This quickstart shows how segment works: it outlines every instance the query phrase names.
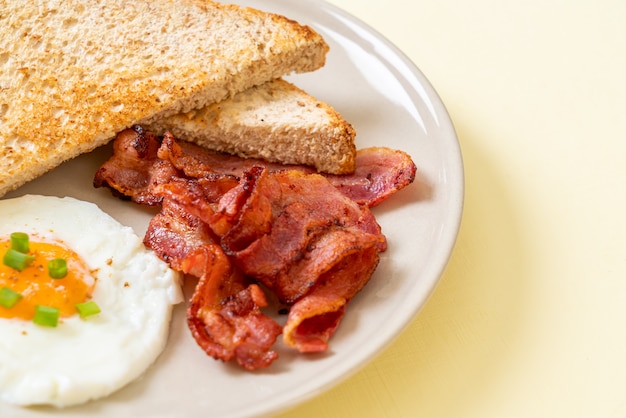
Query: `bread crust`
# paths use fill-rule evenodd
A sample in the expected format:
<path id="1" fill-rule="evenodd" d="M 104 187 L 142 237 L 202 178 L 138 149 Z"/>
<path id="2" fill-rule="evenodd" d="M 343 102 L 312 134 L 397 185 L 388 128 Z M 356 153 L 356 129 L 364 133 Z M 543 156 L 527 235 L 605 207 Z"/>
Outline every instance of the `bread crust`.
<path id="1" fill-rule="evenodd" d="M 328 46 L 314 30 L 284 17 L 248 8 L 202 0 L 158 0 L 144 1 L 106 0 L 84 2 L 79 0 L 41 0 L 30 2 L 8 0 L 0 5 L 0 143 L 1 150 L 0 196 L 68 160 L 108 142 L 118 131 L 137 123 L 142 123 L 217 102 L 228 96 L 289 73 L 311 71 L 323 66 Z"/>
<path id="2" fill-rule="evenodd" d="M 277 79 L 243 91 L 228 99 L 202 108 L 156 120 L 146 127 L 159 135 L 168 130 L 176 137 L 216 151 L 224 152 L 247 158 L 259 158 L 267 161 L 288 164 L 301 164 L 315 167 L 320 172 L 335 174 L 346 174 L 354 171 L 356 155 L 355 139 L 356 131 L 335 109 L 285 80 Z"/>

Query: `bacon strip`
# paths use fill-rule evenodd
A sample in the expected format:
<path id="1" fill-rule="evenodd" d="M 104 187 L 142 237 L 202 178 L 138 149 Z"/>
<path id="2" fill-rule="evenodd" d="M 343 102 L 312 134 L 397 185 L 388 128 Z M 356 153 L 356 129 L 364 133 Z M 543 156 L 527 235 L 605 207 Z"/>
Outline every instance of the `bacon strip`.
<path id="1" fill-rule="evenodd" d="M 353 248 L 346 250 L 347 254 L 342 254 L 339 258 L 338 262 L 320 276 L 315 285 L 307 294 L 291 306 L 286 324 L 283 329 L 283 337 L 286 345 L 297 349 L 301 352 L 321 352 L 327 350 L 329 339 L 334 333 L 343 317 L 347 305 L 354 295 L 360 291 L 370 279 L 379 261 L 378 252 L 375 245 L 363 244 L 358 251 Z M 333 236 L 326 238 L 334 242 L 337 237 Z M 358 240 L 358 236 L 350 238 Z"/>
<path id="2" fill-rule="evenodd" d="M 270 163 L 261 160 L 249 159 L 218 153 L 184 141 L 178 141 L 169 133 L 165 133 L 162 140 L 138 127 L 119 132 L 114 143 L 114 155 L 97 172 L 94 179 L 94 187 L 108 187 L 121 196 L 127 196 L 136 203 L 150 205 L 159 205 L 162 199 L 152 193 L 152 188 L 167 181 L 173 177 L 202 178 L 208 176 L 230 176 L 236 179 L 242 178 L 244 172 L 256 166 L 266 167 L 270 172 L 294 170 L 309 174 L 316 173 L 311 167 Z M 359 204 L 372 207 L 377 205 L 413 182 L 416 174 L 416 167 L 409 155 L 401 151 L 380 147 L 358 149 L 356 160 L 356 170 L 353 174 L 341 175 L 321 174 L 343 193 Z"/>
<path id="3" fill-rule="evenodd" d="M 376 206 L 398 191 L 413 183 L 415 179 L 417 168 L 409 155 L 404 152 L 384 147 L 371 147 L 358 150 L 356 158 L 356 170 L 353 174 L 341 175 L 324 174 L 326 178 L 341 192 L 359 204 L 371 207 Z"/>
<path id="4" fill-rule="evenodd" d="M 201 201 L 207 195 L 198 181 L 191 180 L 173 182 L 162 188 L 167 194 L 166 201 L 172 199 L 208 224 L 219 236 L 221 246 L 241 271 L 260 282 L 277 295 L 280 301 L 292 307 L 283 332 L 286 344 L 302 352 L 323 351 L 343 316 L 346 304 L 370 279 L 379 261 L 379 252 L 386 250 L 386 240 L 370 211 L 344 196 L 320 175 L 307 175 L 293 171 L 272 173 L 261 167 L 254 167 L 245 173 L 240 184 L 230 190 L 217 202 Z"/>
<path id="5" fill-rule="evenodd" d="M 168 132 L 161 139 L 137 127 L 120 133 L 115 140 L 113 157 L 99 169 L 94 180 L 95 187 L 106 186 L 140 204 L 162 205 L 161 211 L 150 223 L 144 242 L 174 268 L 199 279 L 188 309 L 188 325 L 195 339 L 208 355 L 224 361 L 235 359 L 243 367 L 250 370 L 267 367 L 278 355 L 270 348 L 282 331 L 285 343 L 301 352 L 323 352 L 344 315 L 346 306 L 371 278 L 379 260 L 379 253 L 386 250 L 386 240 L 368 207 L 376 205 L 414 181 L 416 169 L 408 154 L 386 148 L 367 148 L 357 153 L 357 170 L 351 175 L 319 175 L 309 167 L 280 165 L 215 153 L 189 143 L 177 141 Z M 276 294 L 279 300 L 291 308 L 284 329 L 260 311 L 268 304 L 265 295 L 254 280 Z"/>
<path id="6" fill-rule="evenodd" d="M 372 147 L 358 150 L 356 160 L 356 171 L 351 174 L 342 175 L 320 174 L 325 177 L 344 194 L 360 204 L 371 207 L 376 206 L 396 192 L 411 184 L 415 179 L 416 167 L 409 155 L 404 152 L 384 147 Z M 210 173 L 216 173 L 234 176 L 240 178 L 244 172 L 256 166 L 266 167 L 270 172 L 277 172 L 293 170 L 308 174 L 317 173 L 312 167 L 293 165 L 286 165 L 271 163 L 256 159 L 244 159 L 211 151 L 194 144 L 175 140 L 170 134 L 166 133 L 158 153 L 159 158 L 170 161 L 172 165 L 183 172 L 189 177 L 198 178 Z"/>
<path id="7" fill-rule="evenodd" d="M 193 295 L 187 314 L 188 326 L 195 340 L 206 353 L 214 358 L 226 361 L 236 359 L 237 363 L 246 369 L 251 370 L 268 367 L 279 355 L 271 349 L 282 329 L 278 324 L 261 312 L 260 308 L 268 305 L 265 295 L 257 284 L 247 284 L 242 274 L 235 269 L 227 269 L 223 253 L 219 253 L 222 257 L 215 257 L 214 247 L 207 251 L 203 249 L 184 261 L 191 269 L 200 268 L 204 270 Z"/>
<path id="8" fill-rule="evenodd" d="M 263 292 L 256 284 L 252 284 L 239 270 L 235 268 L 217 243 L 216 239 L 206 224 L 190 213 L 182 206 L 169 199 L 164 199 L 162 210 L 150 222 L 144 241 L 147 246 L 151 248 L 163 259 L 169 262 L 172 268 L 199 278 L 187 311 L 187 322 L 192 335 L 198 344 L 209 356 L 224 361 L 236 360 L 241 366 L 249 370 L 267 367 L 279 356 L 271 349 L 277 337 L 283 331 L 279 325 L 261 312 L 260 308 L 267 306 L 267 301 Z"/>
<path id="9" fill-rule="evenodd" d="M 246 204 L 242 206 L 239 220 L 222 240 L 222 245 L 241 269 L 264 284 L 275 293 L 282 302 L 292 306 L 283 333 L 284 343 L 302 352 L 326 351 L 328 340 L 334 333 L 344 313 L 346 304 L 370 279 L 379 261 L 379 252 L 386 250 L 386 240 L 370 211 L 342 195 L 324 177 L 288 171 L 272 175 L 265 170 L 259 176 Z M 247 225 L 257 225 L 256 236 L 249 231 Z"/>
<path id="10" fill-rule="evenodd" d="M 159 139 L 149 131 L 144 131 L 140 126 L 136 126 L 131 129 L 127 129 L 119 133 L 113 143 L 113 156 L 101 166 L 95 175 L 93 183 L 94 187 L 109 187 L 117 197 L 129 198 L 136 203 L 151 206 L 159 205 L 162 199 L 152 193 L 154 187 L 167 182 L 174 176 L 179 176 L 180 172 L 167 160 L 159 159 L 157 153 L 161 143 Z"/>
<path id="11" fill-rule="evenodd" d="M 221 236 L 221 244 L 227 254 L 233 256 L 236 263 L 245 273 L 255 278 L 274 291 L 282 302 L 290 304 L 302 297 L 313 285 L 320 275 L 339 260 L 339 255 L 342 250 L 375 246 L 380 251 L 386 250 L 386 240 L 371 212 L 339 193 L 324 177 L 317 175 L 306 175 L 293 171 L 272 174 L 259 168 L 249 173 L 247 180 L 231 191 L 232 195 L 238 191 L 245 196 L 246 202 L 235 208 L 220 206 L 221 212 L 206 220 L 210 224 L 219 221 L 219 214 L 236 212 L 236 216 L 230 215 L 232 227 Z M 323 240 L 338 231 L 359 236 L 359 240 L 341 240 L 344 235 L 337 233 L 334 240 Z"/>

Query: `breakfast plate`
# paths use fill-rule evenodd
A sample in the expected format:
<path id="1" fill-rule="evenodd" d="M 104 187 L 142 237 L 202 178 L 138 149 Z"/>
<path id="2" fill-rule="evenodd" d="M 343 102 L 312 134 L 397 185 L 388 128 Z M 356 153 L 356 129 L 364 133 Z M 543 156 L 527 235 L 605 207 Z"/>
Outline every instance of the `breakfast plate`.
<path id="1" fill-rule="evenodd" d="M 74 416 L 107 417 L 198 417 L 202 416 L 243 417 L 271 415 L 291 407 L 328 389 L 358 370 L 388 346 L 416 315 L 436 286 L 451 253 L 458 231 L 463 205 L 463 171 L 461 154 L 453 126 L 443 104 L 423 74 L 392 44 L 354 17 L 322 1 L 276 1 L 248 0 L 235 3 L 281 14 L 311 26 L 325 38 L 331 48 L 324 68 L 312 73 L 289 76 L 289 80 L 339 111 L 357 130 L 357 147 L 384 146 L 404 150 L 411 155 L 418 168 L 415 183 L 372 210 L 388 239 L 388 247 L 371 282 L 350 303 L 344 320 L 331 340 L 328 353 L 299 356 L 278 343 L 279 359 L 268 369 L 252 373 L 208 358 L 191 337 L 185 323 L 185 305 L 175 306 L 168 342 L 164 351 L 143 376 L 107 398 L 64 409 L 41 407 L 23 408 L 0 404 L 1 415 L 6 418 L 70 417 Z M 123 224 L 131 226 L 141 237 L 155 211 L 115 198 L 106 189 L 93 189 L 92 180 L 98 167 L 112 153 L 109 145 L 71 161 L 11 193 L 7 197 L 34 194 L 69 196 L 92 202 Z M 190 297 L 191 288 L 184 291 Z"/>

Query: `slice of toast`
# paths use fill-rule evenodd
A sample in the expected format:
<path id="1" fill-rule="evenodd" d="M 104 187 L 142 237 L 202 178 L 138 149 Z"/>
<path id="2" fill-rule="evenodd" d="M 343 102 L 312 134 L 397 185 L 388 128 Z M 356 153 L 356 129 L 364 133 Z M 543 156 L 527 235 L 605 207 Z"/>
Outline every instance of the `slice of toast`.
<path id="1" fill-rule="evenodd" d="M 355 131 L 350 123 L 344 120 L 340 114 L 327 104 L 322 102 L 285 80 L 279 79 L 240 92 L 229 99 L 198 109 L 153 121 L 147 128 L 159 134 L 169 131 L 176 137 L 214 150 L 251 158 L 259 158 L 272 162 L 311 165 L 321 172 L 336 174 L 352 173 L 355 168 L 356 149 L 354 141 Z"/>
<path id="2" fill-rule="evenodd" d="M 328 46 L 314 30 L 284 17 L 251 9 L 204 0 L 93 0 L 54 0 L 30 2 L 5 0 L 0 8 L 0 181 L 0 196 L 71 158 L 100 146 L 126 127 L 214 103 L 243 90 L 293 72 L 312 71 L 324 65 Z"/>

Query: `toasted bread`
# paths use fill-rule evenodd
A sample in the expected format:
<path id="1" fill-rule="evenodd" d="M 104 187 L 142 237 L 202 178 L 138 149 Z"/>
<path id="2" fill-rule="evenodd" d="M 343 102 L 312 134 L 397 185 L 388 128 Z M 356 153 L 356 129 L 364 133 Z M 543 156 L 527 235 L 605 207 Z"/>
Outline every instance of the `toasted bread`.
<path id="1" fill-rule="evenodd" d="M 147 128 L 157 133 L 169 131 L 176 137 L 214 150 L 251 158 L 260 158 L 272 162 L 311 165 L 321 172 L 336 174 L 352 173 L 355 168 L 356 149 L 354 144 L 355 132 L 351 124 L 346 121 L 329 105 L 318 100 L 285 80 L 277 79 L 259 86 L 255 86 L 219 103 L 211 104 L 201 109 L 178 114 L 154 121 Z"/>
<path id="2" fill-rule="evenodd" d="M 56 0 L 29 2 L 6 0 L 0 8 L 0 146 L 2 150 L 0 168 L 0 196 L 71 158 L 104 144 L 118 132 L 130 125 L 201 107 L 286 74 L 316 70 L 323 65 L 328 47 L 320 35 L 310 28 L 281 16 L 251 9 L 204 0 L 102 0 L 98 1 Z"/>

